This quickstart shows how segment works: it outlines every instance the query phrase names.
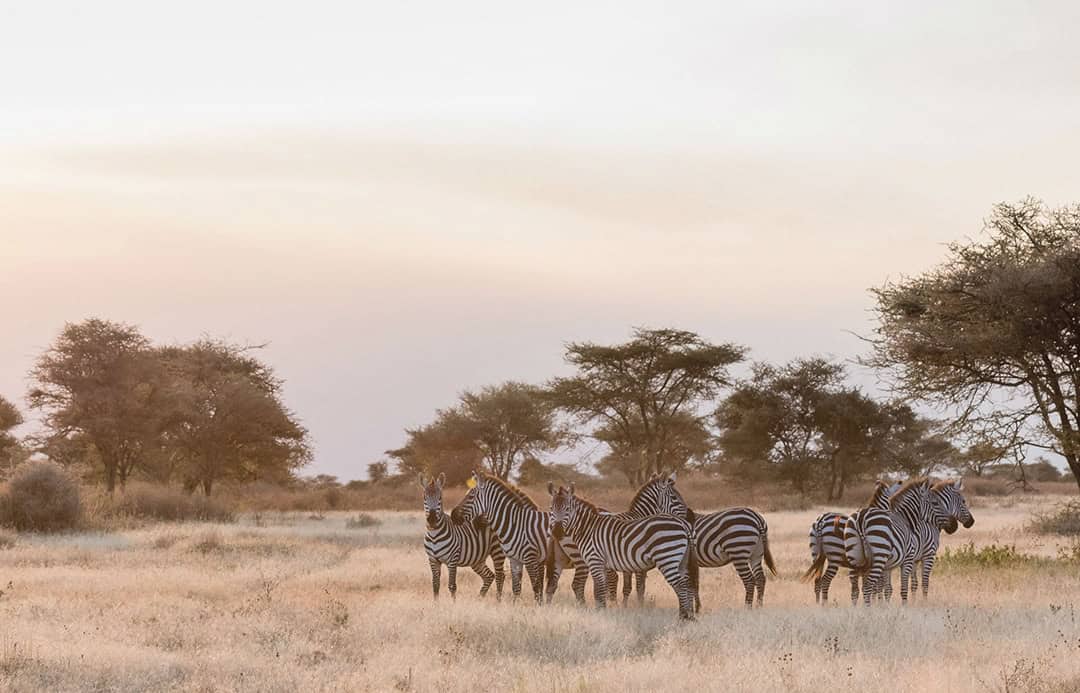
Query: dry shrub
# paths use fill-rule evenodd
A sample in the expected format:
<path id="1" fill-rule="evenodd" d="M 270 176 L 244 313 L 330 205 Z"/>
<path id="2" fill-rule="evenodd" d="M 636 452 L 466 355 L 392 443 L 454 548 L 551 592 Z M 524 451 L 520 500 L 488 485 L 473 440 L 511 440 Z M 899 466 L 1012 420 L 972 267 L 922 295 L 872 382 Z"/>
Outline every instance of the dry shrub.
<path id="1" fill-rule="evenodd" d="M 50 532 L 68 530 L 76 527 L 82 515 L 82 507 L 78 484 L 62 467 L 52 461 L 27 461 L 16 468 L 9 481 L 5 492 L 0 500 L 0 512 L 3 522 L 20 530 Z"/>
<path id="2" fill-rule="evenodd" d="M 0 550 L 11 548 L 17 543 L 17 536 L 15 533 L 5 530 L 0 529 Z"/>
<path id="3" fill-rule="evenodd" d="M 123 516 L 174 522 L 193 521 L 218 522 L 235 522 L 235 516 L 231 509 L 216 499 L 194 494 L 189 494 L 174 488 L 144 484 L 132 486 L 113 500 L 111 512 Z"/>
<path id="4" fill-rule="evenodd" d="M 221 533 L 216 530 L 209 530 L 200 534 L 195 537 L 191 548 L 196 551 L 204 554 L 208 554 L 214 552 L 220 552 L 224 550 L 224 542 Z"/>
<path id="5" fill-rule="evenodd" d="M 345 527 L 348 529 L 359 529 L 377 526 L 382 524 L 381 520 L 367 513 L 360 513 L 353 517 L 346 518 Z"/>
<path id="6" fill-rule="evenodd" d="M 1032 530 L 1042 534 L 1053 534 L 1069 536 L 1080 535 L 1080 499 L 1072 499 L 1056 505 L 1050 510 L 1044 513 L 1035 514 L 1031 523 Z"/>
<path id="7" fill-rule="evenodd" d="M 1009 481 L 998 479 L 987 479 L 969 478 L 964 481 L 964 486 L 965 494 L 973 496 L 995 497 L 1008 496 L 1012 491 Z"/>

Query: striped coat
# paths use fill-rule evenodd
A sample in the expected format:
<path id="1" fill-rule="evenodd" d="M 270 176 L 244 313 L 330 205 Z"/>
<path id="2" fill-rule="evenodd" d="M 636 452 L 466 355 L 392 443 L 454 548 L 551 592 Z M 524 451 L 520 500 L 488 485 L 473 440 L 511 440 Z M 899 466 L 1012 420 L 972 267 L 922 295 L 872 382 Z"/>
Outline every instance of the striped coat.
<path id="1" fill-rule="evenodd" d="M 646 518 L 629 520 L 603 513 L 594 505 L 576 496 L 573 484 L 567 489 L 561 487 L 557 490 L 549 483 L 552 499 L 550 515 L 554 539 L 568 534 L 579 548 L 594 582 L 594 594 L 598 608 L 606 606 L 608 574 L 610 570 L 638 573 L 655 567 L 661 572 L 678 597 L 680 619 L 694 618 L 694 595 L 697 586 L 692 578 L 696 562 L 693 547 L 693 529 L 689 523 L 671 515 L 656 515 Z"/>
<path id="2" fill-rule="evenodd" d="M 433 595 L 437 599 L 439 595 L 442 564 L 447 566 L 448 588 L 452 598 L 456 598 L 457 587 L 456 576 L 458 567 L 471 567 L 483 580 L 480 597 L 485 596 L 494 580 L 497 598 L 501 599 L 503 589 L 505 557 L 500 546 L 488 529 L 474 526 L 471 517 L 465 517 L 466 521 L 459 524 L 452 522 L 442 507 L 442 490 L 446 475 L 441 475 L 436 479 L 432 479 L 425 484 L 421 475 L 418 480 L 424 499 L 424 507 L 427 530 L 425 535 L 424 544 L 431 570 Z M 494 564 L 494 571 L 487 567 L 486 560 L 490 554 Z"/>

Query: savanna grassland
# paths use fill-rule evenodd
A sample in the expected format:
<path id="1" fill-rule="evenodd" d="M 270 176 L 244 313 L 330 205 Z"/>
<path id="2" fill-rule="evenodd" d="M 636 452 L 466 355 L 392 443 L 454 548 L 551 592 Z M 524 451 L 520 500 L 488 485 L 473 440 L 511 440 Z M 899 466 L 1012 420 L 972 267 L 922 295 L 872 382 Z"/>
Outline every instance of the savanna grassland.
<path id="1" fill-rule="evenodd" d="M 819 508 L 768 513 L 772 548 L 781 574 L 768 583 L 764 610 L 742 609 L 742 590 L 731 568 L 702 571 L 704 611 L 696 623 L 677 623 L 675 595 L 653 572 L 646 608 L 579 609 L 564 577 L 554 607 L 536 608 L 528 597 L 517 604 L 478 599 L 479 578 L 462 570 L 456 604 L 447 597 L 432 602 L 421 512 L 375 512 L 358 519 L 356 513 L 249 513 L 234 523 L 165 523 L 118 531 L 53 535 L 9 534 L 0 555 L 0 687 L 4 690 L 146 691 L 542 690 L 546 691 L 749 690 L 814 691 L 885 686 L 895 691 L 1064 691 L 1080 689 L 1080 563 L 1058 558 L 1062 542 L 1029 531 L 1031 513 L 1059 499 L 1040 495 L 1037 499 L 975 499 L 976 525 L 944 540 L 955 556 L 935 570 L 929 602 L 851 608 L 844 576 L 834 582 L 830 607 L 815 606 L 811 588 L 797 579 L 808 565 L 806 531 Z M 1015 546 L 1019 559 L 1007 550 L 981 551 L 987 546 Z"/>

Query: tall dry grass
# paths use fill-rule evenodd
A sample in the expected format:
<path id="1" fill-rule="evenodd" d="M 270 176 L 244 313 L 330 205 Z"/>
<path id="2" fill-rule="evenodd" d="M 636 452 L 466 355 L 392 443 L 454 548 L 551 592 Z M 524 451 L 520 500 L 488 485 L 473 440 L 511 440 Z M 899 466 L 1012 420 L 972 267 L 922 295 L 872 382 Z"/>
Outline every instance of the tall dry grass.
<path id="1" fill-rule="evenodd" d="M 463 691 L 486 690 L 601 691 L 703 690 L 707 691 L 872 689 L 884 686 L 896 691 L 1069 691 L 1080 685 L 1080 570 L 1054 558 L 1069 541 L 1029 533 L 1029 516 L 1059 500 L 1041 496 L 1026 503 L 976 509 L 976 527 L 945 539 L 950 549 L 1008 543 L 1041 560 L 999 568 L 948 562 L 935 572 L 928 603 L 918 599 L 910 606 L 849 607 L 845 580 L 836 582 L 833 606 L 815 607 L 811 589 L 796 578 L 807 566 L 806 529 L 819 508 L 769 513 L 770 537 L 781 575 L 769 581 L 764 610 L 744 611 L 741 586 L 730 568 L 703 571 L 704 615 L 694 624 L 677 623 L 675 595 L 653 574 L 647 608 L 579 609 L 573 602 L 566 576 L 552 608 L 478 600 L 479 579 L 468 570 L 459 574 L 459 599 L 432 602 L 420 512 L 376 512 L 376 525 L 347 527 L 350 513 L 263 512 L 228 523 L 162 523 L 119 531 L 48 536 L 27 534 L 0 551 L 0 690 L 142 691 Z"/>

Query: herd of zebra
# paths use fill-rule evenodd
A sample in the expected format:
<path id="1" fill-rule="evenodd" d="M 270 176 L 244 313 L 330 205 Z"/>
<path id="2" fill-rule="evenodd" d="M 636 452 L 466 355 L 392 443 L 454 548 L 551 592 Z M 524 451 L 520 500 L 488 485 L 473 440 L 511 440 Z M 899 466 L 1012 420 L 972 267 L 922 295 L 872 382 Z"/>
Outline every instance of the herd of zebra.
<path id="1" fill-rule="evenodd" d="M 646 571 L 657 568 L 678 596 L 680 618 L 691 619 L 702 608 L 698 592 L 698 569 L 732 564 L 745 589 L 745 606 L 762 605 L 766 583 L 765 566 L 775 576 L 777 572 L 769 549 L 768 528 L 764 517 L 749 507 L 733 508 L 701 515 L 689 508 L 676 486 L 676 474 L 654 474 L 636 493 L 627 512 L 618 513 L 603 509 L 576 494 L 574 485 L 556 487 L 549 482 L 550 510 L 544 511 L 522 490 L 492 475 L 474 471 L 466 497 L 448 514 L 443 511 L 442 496 L 445 475 L 418 483 L 423 492 L 426 523 L 425 547 L 431 569 L 433 594 L 438 598 L 442 564 L 447 565 L 449 593 L 456 597 L 456 568 L 470 567 L 482 578 L 481 597 L 495 584 L 498 598 L 502 598 L 505 559 L 509 557 L 513 598 L 520 597 L 522 573 L 527 572 L 536 602 L 551 601 L 563 569 L 574 568 L 572 588 L 578 602 L 585 603 L 585 582 L 592 577 L 596 606 L 618 601 L 618 574 L 623 572 L 622 604 L 627 605 L 634 580 L 638 604 L 644 601 Z M 860 578 L 866 605 L 875 597 L 891 598 L 891 572 L 899 567 L 902 601 L 907 602 L 909 578 L 914 589 L 917 585 L 916 563 L 922 563 L 922 589 L 925 597 L 942 530 L 950 533 L 975 523 L 963 495 L 962 481 L 932 483 L 923 477 L 900 484 L 878 483 L 867 506 L 850 515 L 832 512 L 821 514 L 810 529 L 811 566 L 802 579 L 813 580 L 815 599 L 827 603 L 829 586 L 840 568 L 850 569 L 852 603 L 858 603 Z M 494 571 L 486 564 L 490 555 Z"/>

